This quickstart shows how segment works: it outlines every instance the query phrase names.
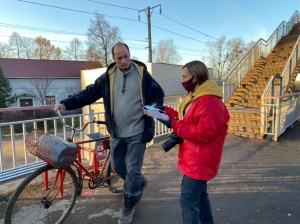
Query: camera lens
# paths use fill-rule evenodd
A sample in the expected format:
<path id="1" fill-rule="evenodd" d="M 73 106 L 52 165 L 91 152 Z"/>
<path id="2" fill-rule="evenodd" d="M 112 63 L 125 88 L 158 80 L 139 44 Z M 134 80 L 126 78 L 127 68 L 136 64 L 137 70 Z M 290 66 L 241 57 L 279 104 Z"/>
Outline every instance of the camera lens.
<path id="1" fill-rule="evenodd" d="M 175 143 L 170 139 L 169 139 L 161 145 L 165 152 L 167 152 L 171 149 L 176 145 L 176 141 Z"/>

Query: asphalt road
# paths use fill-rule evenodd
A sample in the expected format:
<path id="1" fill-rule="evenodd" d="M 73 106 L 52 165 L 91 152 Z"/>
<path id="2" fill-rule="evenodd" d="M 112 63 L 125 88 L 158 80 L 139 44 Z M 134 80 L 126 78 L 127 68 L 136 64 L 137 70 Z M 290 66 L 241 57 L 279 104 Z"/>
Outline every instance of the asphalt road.
<path id="1" fill-rule="evenodd" d="M 285 224 L 300 224 L 300 199 L 299 195 L 300 187 L 300 124 L 299 122 L 280 137 L 278 142 L 248 139 L 230 136 L 227 137 L 219 173 L 215 179 L 209 182 L 209 191 L 215 222 L 217 224 L 272 224 L 276 223 Z M 146 150 L 143 172 L 148 177 L 149 181 L 142 200 L 136 207 L 136 213 L 133 224 L 181 224 L 181 210 L 179 204 L 180 185 L 182 176 L 177 170 L 177 152 L 175 148 L 166 153 L 160 148 L 161 143 L 157 143 Z M 75 207 L 65 223 L 70 224 L 91 224 L 95 223 L 108 224 L 116 224 L 120 214 L 122 195 L 110 193 L 107 189 L 100 188 L 93 190 L 85 188 L 82 195 L 78 199 Z M 0 210 L 0 223 L 3 223 L 3 210 Z M 3 193 L 4 186 L 0 186 L 0 197 Z M 11 183 L 6 189 L 15 185 Z"/>

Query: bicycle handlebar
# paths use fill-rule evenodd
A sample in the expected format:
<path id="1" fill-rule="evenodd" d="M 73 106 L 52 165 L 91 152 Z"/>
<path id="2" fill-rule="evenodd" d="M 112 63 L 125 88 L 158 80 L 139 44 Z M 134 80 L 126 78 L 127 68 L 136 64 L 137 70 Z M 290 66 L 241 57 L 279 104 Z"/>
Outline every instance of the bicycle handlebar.
<path id="1" fill-rule="evenodd" d="M 106 125 L 107 127 L 108 123 L 104 121 L 97 121 L 95 120 L 87 122 L 81 129 L 79 128 L 77 128 L 74 126 L 67 125 L 64 121 L 60 110 L 57 110 L 57 112 L 61 121 L 61 122 L 63 125 L 64 126 L 67 128 L 69 128 L 75 131 L 83 131 L 87 126 L 88 125 L 92 123 L 101 124 Z"/>

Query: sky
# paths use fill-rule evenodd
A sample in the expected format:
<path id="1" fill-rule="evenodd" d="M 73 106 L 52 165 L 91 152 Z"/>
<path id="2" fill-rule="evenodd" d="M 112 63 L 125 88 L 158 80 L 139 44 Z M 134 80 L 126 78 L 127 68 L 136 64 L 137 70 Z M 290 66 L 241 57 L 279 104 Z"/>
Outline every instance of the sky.
<path id="1" fill-rule="evenodd" d="M 0 16 L 0 42 L 8 44 L 8 37 L 14 32 L 18 32 L 21 36 L 32 37 L 42 36 L 50 40 L 52 45 L 63 48 L 68 45 L 75 36 L 84 42 L 86 33 L 95 12 L 104 15 L 110 25 L 119 27 L 123 41 L 127 43 L 130 48 L 131 55 L 144 63 L 148 63 L 148 43 L 147 6 L 150 8 L 152 50 L 159 41 L 172 39 L 182 59 L 180 65 L 193 60 L 200 60 L 205 61 L 207 57 L 207 42 L 214 42 L 223 35 L 228 39 L 240 37 L 244 39 L 245 43 L 256 41 L 261 38 L 267 40 L 270 36 L 282 22 L 288 22 L 292 16 L 300 7 L 300 0 L 188 0 L 184 1 L 178 0 L 153 0 L 149 1 L 143 0 L 49 0 L 0 0 L 1 11 Z"/>

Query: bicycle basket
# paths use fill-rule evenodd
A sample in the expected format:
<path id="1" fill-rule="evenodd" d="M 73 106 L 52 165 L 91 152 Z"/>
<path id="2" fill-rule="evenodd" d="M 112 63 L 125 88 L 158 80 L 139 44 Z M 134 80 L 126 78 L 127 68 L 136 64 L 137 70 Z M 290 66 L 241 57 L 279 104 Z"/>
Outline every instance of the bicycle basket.
<path id="1" fill-rule="evenodd" d="M 43 133 L 37 130 L 33 130 L 31 133 L 27 134 L 25 140 L 26 146 L 29 152 L 39 158 L 43 160 L 49 164 L 57 168 L 65 168 L 70 166 L 76 159 L 79 148 L 76 144 L 67 141 L 57 136 Z"/>

